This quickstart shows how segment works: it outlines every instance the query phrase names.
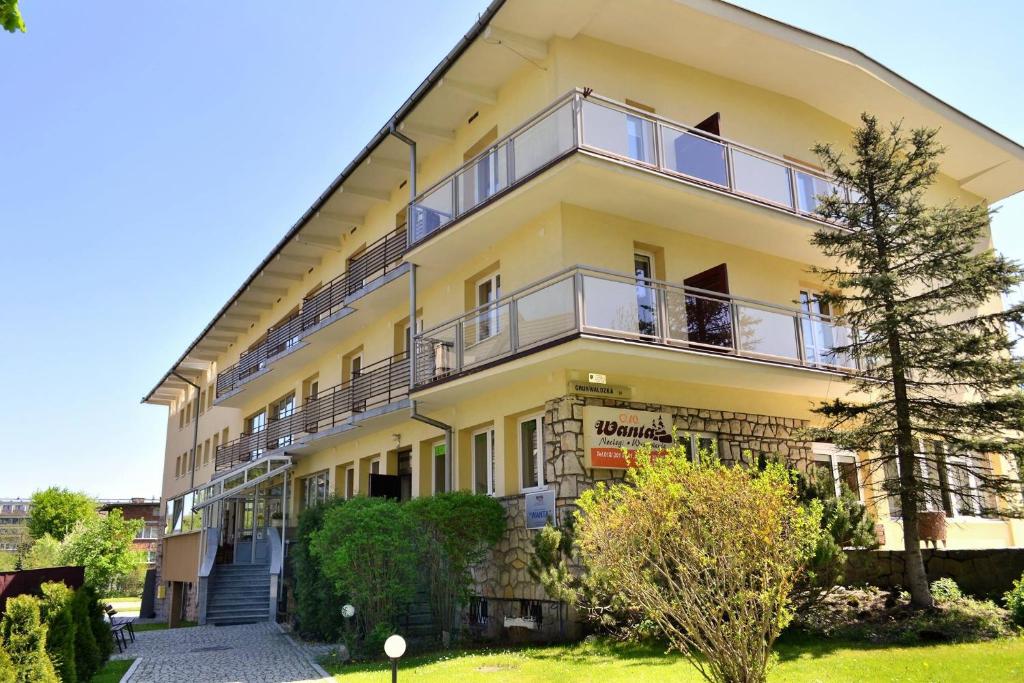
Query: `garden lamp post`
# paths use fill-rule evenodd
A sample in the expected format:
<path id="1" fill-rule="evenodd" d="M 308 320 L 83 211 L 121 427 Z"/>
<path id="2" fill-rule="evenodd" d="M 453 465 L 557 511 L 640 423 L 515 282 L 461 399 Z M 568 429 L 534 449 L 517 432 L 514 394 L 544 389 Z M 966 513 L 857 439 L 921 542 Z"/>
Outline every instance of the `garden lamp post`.
<path id="1" fill-rule="evenodd" d="M 400 635 L 394 634 L 387 638 L 384 645 L 385 654 L 389 657 L 392 667 L 392 683 L 397 683 L 398 659 L 405 653 L 406 647 L 406 642 Z"/>

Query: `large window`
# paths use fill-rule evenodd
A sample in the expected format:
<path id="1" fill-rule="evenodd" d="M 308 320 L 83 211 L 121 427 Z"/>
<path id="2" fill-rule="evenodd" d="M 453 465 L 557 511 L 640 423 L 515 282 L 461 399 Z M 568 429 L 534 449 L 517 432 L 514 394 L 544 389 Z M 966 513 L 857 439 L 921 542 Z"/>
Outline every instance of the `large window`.
<path id="1" fill-rule="evenodd" d="M 815 475 L 818 481 L 827 484 L 829 495 L 840 496 L 844 487 L 849 489 L 859 500 L 861 496 L 856 457 L 854 453 L 842 450 L 829 443 L 813 443 L 812 448 L 813 458 L 811 474 Z"/>
<path id="2" fill-rule="evenodd" d="M 543 441 L 542 416 L 535 416 L 520 421 L 518 433 L 521 477 L 521 489 L 525 490 L 542 487 L 544 482 Z"/>
<path id="3" fill-rule="evenodd" d="M 479 281 L 476 286 L 477 298 L 477 306 L 482 307 L 492 304 L 500 297 L 501 278 L 500 274 L 496 273 Z M 500 330 L 499 310 L 497 306 L 489 306 L 481 311 L 478 322 L 478 342 L 497 334 Z"/>
<path id="4" fill-rule="evenodd" d="M 950 453 L 947 447 L 937 442 L 920 440 L 916 442 L 919 472 L 918 477 L 923 484 L 921 509 L 931 511 L 942 511 L 948 518 L 986 517 L 995 506 L 994 496 L 981 490 L 981 483 L 977 474 L 986 467 L 978 456 Z M 888 451 L 889 460 L 884 463 L 884 485 L 889 504 L 890 514 L 893 518 L 903 517 L 899 492 L 899 481 L 900 467 L 891 446 Z"/>
<path id="5" fill-rule="evenodd" d="M 329 485 L 329 480 L 328 471 L 325 470 L 301 479 L 302 493 L 302 507 L 307 508 L 321 503 L 326 501 L 328 497 Z"/>
<path id="6" fill-rule="evenodd" d="M 433 490 L 434 494 L 446 492 L 447 485 L 446 474 L 447 470 L 447 461 L 444 441 L 432 444 L 431 451 L 433 478 Z"/>
<path id="7" fill-rule="evenodd" d="M 473 434 L 472 448 L 473 452 L 473 470 L 474 492 L 478 494 L 495 495 L 495 457 L 494 453 L 495 433 L 492 427 Z"/>

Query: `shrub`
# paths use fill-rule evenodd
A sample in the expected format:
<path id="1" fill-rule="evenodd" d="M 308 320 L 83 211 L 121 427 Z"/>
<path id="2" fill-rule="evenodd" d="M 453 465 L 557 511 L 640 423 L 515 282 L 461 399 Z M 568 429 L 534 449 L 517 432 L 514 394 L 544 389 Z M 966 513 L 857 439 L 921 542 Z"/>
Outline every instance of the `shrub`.
<path id="1" fill-rule="evenodd" d="M 17 683 L 60 683 L 55 670 L 46 649 L 47 627 L 41 620 L 39 599 L 29 595 L 21 595 L 9 599 L 0 626 L 0 634 L 8 654 L 14 665 Z"/>
<path id="2" fill-rule="evenodd" d="M 457 629 L 460 624 L 459 608 L 469 600 L 473 578 L 470 569 L 484 560 L 489 549 L 498 543 L 504 534 L 506 522 L 504 509 L 498 501 L 488 496 L 459 491 L 418 498 L 406 503 L 406 510 L 415 520 L 421 530 L 419 550 L 429 589 L 431 611 L 446 645 L 457 636 Z"/>
<path id="3" fill-rule="evenodd" d="M 579 502 L 576 543 L 586 567 L 605 576 L 663 632 L 671 647 L 684 653 L 709 681 L 764 682 L 772 656 L 772 645 L 791 617 L 789 593 L 818 540 L 821 510 L 817 503 L 801 508 L 790 475 L 779 465 L 769 464 L 761 471 L 740 467 L 727 467 L 710 458 L 691 465 L 682 449 L 674 446 L 667 455 L 652 460 L 649 448 L 638 453 L 624 485 L 600 486 L 584 493 Z"/>
<path id="4" fill-rule="evenodd" d="M 794 626 L 813 635 L 847 641 L 860 641 L 878 644 L 899 644 L 910 645 L 938 642 L 972 642 L 1004 637 L 1012 634 L 1011 622 L 1008 613 L 990 601 L 983 601 L 964 596 L 950 601 L 938 601 L 934 609 L 922 610 L 912 607 L 908 593 L 883 590 L 875 587 L 857 588 L 840 588 L 809 609 L 800 613 Z"/>
<path id="5" fill-rule="evenodd" d="M 44 596 L 41 605 L 41 615 L 48 628 L 46 649 L 63 683 L 75 683 L 79 678 L 76 671 L 75 644 L 76 625 L 72 604 L 74 592 L 61 582 L 51 582 L 42 584 L 41 589 Z M 83 623 L 83 628 L 88 625 Z"/>
<path id="6" fill-rule="evenodd" d="M 144 525 L 144 521 L 140 519 L 125 520 L 121 509 L 114 509 L 106 515 L 81 522 L 66 536 L 61 545 L 60 559 L 63 564 L 84 566 L 86 583 L 106 595 L 116 583 L 136 571 L 141 560 L 141 552 L 134 549 L 134 540 Z"/>
<path id="7" fill-rule="evenodd" d="M 45 533 L 43 536 L 34 541 L 21 558 L 21 569 L 36 569 L 61 566 L 60 556 L 61 548 L 60 541 Z"/>
<path id="8" fill-rule="evenodd" d="M 944 604 L 956 602 L 964 597 L 962 592 L 954 579 L 947 577 L 934 581 L 931 585 L 931 592 L 934 599 L 937 603 Z"/>
<path id="9" fill-rule="evenodd" d="M 341 632 L 344 620 L 339 607 L 345 603 L 345 598 L 337 590 L 334 582 L 323 573 L 320 559 L 312 555 L 311 544 L 314 533 L 321 529 L 326 512 L 330 509 L 345 504 L 344 499 L 332 498 L 325 502 L 305 509 L 300 513 L 295 543 L 289 554 L 292 570 L 292 583 L 296 602 L 297 630 L 303 637 L 334 641 Z"/>
<path id="10" fill-rule="evenodd" d="M 1024 627 L 1024 574 L 1022 577 L 1014 582 L 1011 590 L 1004 594 L 1004 598 L 1008 610 L 1015 624 Z"/>
<path id="11" fill-rule="evenodd" d="M 311 535 L 310 551 L 320 564 L 322 573 L 333 583 L 336 593 L 347 596 L 356 609 L 356 616 L 364 633 L 370 633 L 381 624 L 393 626 L 403 607 L 414 598 L 419 579 L 420 571 L 417 552 L 417 526 L 404 506 L 393 500 L 381 498 L 356 498 L 325 510 L 322 527 Z"/>
<path id="12" fill-rule="evenodd" d="M 103 656 L 98 645 L 92 622 L 92 616 L 89 603 L 91 598 L 88 590 L 83 587 L 75 591 L 71 601 L 71 607 L 76 626 L 75 633 L 75 660 L 76 672 L 79 680 L 89 680 L 99 669 L 103 660 Z M 104 641 L 111 642 L 108 626 Z"/>
<path id="13" fill-rule="evenodd" d="M 2 643 L 2 638 L 0 638 L 0 683 L 15 683 L 17 674 L 12 661 Z"/>

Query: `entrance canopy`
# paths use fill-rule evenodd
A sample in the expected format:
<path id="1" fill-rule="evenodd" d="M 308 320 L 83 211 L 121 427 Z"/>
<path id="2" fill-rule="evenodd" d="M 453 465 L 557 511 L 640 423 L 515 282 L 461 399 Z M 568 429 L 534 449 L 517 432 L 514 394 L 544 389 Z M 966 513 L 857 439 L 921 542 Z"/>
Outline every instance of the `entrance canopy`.
<path id="1" fill-rule="evenodd" d="M 211 481 L 209 485 L 199 489 L 195 493 L 195 499 L 193 510 L 199 510 L 209 506 L 220 500 L 237 496 L 263 482 L 285 472 L 293 466 L 291 456 L 285 455 L 275 455 L 254 460 L 241 467 Z"/>

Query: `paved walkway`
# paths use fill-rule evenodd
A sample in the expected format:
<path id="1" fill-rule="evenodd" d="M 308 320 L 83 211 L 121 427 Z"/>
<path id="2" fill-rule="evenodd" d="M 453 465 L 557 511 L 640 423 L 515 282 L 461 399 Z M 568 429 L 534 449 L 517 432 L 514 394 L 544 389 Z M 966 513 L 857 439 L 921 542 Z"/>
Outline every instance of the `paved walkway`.
<path id="1" fill-rule="evenodd" d="M 122 655 L 115 654 L 114 658 L 136 658 L 141 659 L 128 681 L 135 683 L 296 683 L 324 680 L 313 663 L 325 648 L 314 646 L 298 646 L 274 624 L 268 623 L 233 626 L 203 626 L 136 633 L 136 639 Z"/>

